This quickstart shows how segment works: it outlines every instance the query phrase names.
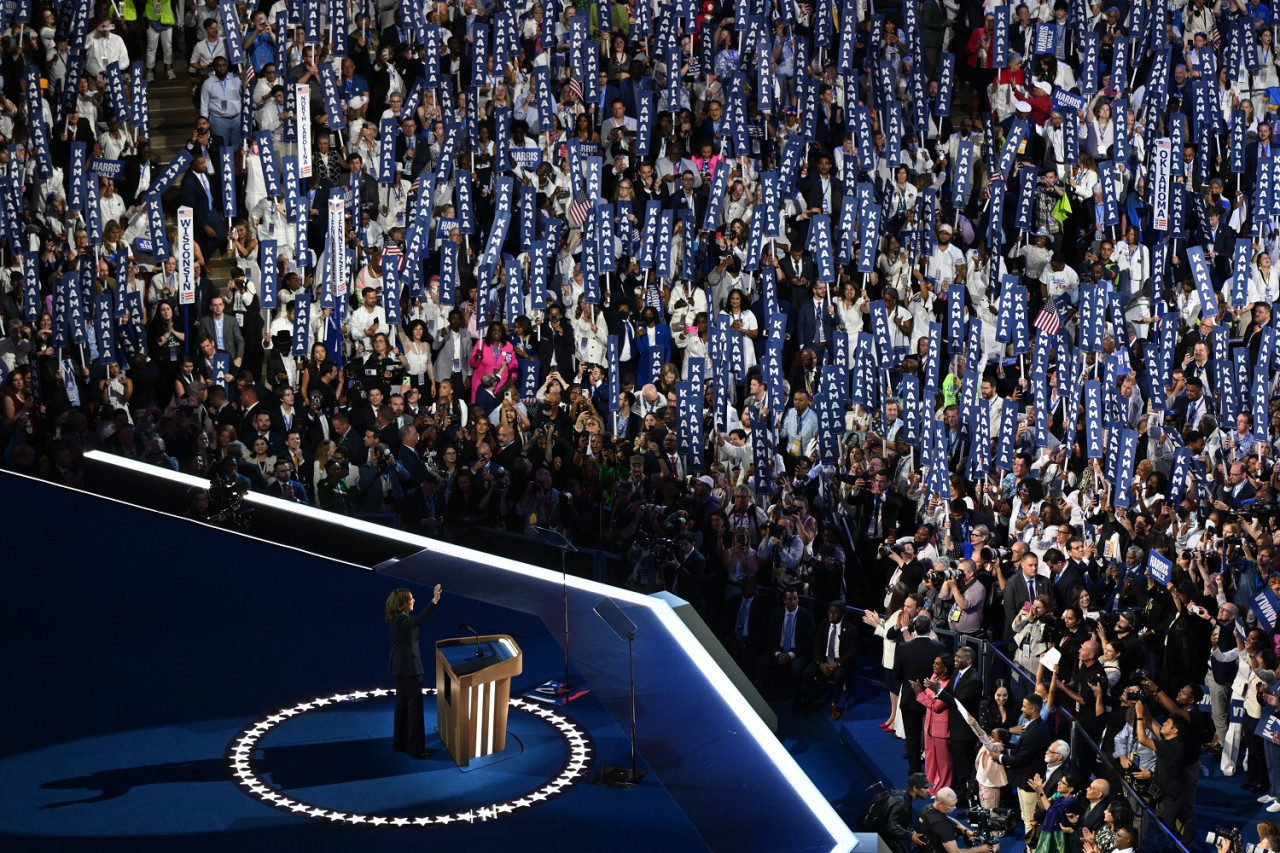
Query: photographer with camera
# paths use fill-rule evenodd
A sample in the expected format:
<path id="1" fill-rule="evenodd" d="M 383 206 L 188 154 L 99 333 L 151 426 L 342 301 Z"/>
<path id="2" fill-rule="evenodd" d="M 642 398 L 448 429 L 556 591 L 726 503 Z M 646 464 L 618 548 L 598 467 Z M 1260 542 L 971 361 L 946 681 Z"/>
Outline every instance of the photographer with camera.
<path id="1" fill-rule="evenodd" d="M 874 832 L 897 853 L 914 853 L 926 843 L 926 837 L 912 828 L 912 802 L 929 798 L 929 782 L 923 773 L 914 773 L 909 776 L 906 788 L 901 790 L 884 790 L 875 796 L 859 822 L 858 828 L 868 832 Z"/>
<path id="2" fill-rule="evenodd" d="M 940 589 L 939 600 L 952 603 L 947 615 L 947 621 L 950 628 L 957 633 L 975 637 L 982 633 L 984 611 L 986 603 L 987 591 L 976 575 L 974 562 L 970 559 L 961 559 L 958 565 L 959 575 L 949 574 L 943 581 Z"/>
<path id="3" fill-rule="evenodd" d="M 795 531 L 794 516 L 782 515 L 777 522 L 770 523 L 757 551 L 758 567 L 763 570 L 765 578 L 780 586 L 795 582 L 801 582 L 805 579 L 806 569 L 802 562 L 804 551 L 803 542 Z"/>
<path id="4" fill-rule="evenodd" d="M 368 461 L 359 467 L 359 508 L 361 512 L 370 513 L 398 512 L 399 506 L 404 497 L 404 486 L 410 479 L 409 474 L 395 458 L 394 454 L 386 443 L 378 442 L 368 454 Z"/>
<path id="5" fill-rule="evenodd" d="M 1144 701 L 1139 701 L 1134 705 L 1135 717 L 1134 733 L 1138 742 L 1155 752 L 1156 760 L 1153 768 L 1140 768 L 1133 773 L 1135 778 L 1150 780 L 1148 791 L 1157 818 L 1173 831 L 1180 832 L 1183 839 L 1189 842 L 1194 831 L 1194 810 L 1188 791 L 1191 770 L 1199 774 L 1199 745 L 1194 727 L 1189 716 L 1171 712 L 1158 728 L 1153 725 Z M 1143 689 L 1150 691 L 1156 686 L 1148 678 L 1143 678 Z M 1132 767 L 1127 755 L 1120 758 L 1122 769 Z"/>
<path id="6" fill-rule="evenodd" d="M 956 794 L 952 789 L 944 787 L 935 793 L 933 803 L 922 810 L 919 819 L 919 835 L 924 840 L 920 848 L 924 853 L 958 853 L 962 849 L 957 842 L 962 835 L 970 843 L 978 836 L 974 830 L 968 828 L 950 815 L 956 811 Z M 984 853 L 996 853 L 998 847 L 989 842 L 975 847 L 966 848 Z"/>
<path id="7" fill-rule="evenodd" d="M 525 521 L 524 530 L 526 535 L 530 535 L 532 526 L 547 527 L 557 527 L 560 522 L 560 492 L 553 487 L 551 472 L 546 466 L 540 466 L 526 485 L 524 492 L 515 504 L 515 512 Z"/>

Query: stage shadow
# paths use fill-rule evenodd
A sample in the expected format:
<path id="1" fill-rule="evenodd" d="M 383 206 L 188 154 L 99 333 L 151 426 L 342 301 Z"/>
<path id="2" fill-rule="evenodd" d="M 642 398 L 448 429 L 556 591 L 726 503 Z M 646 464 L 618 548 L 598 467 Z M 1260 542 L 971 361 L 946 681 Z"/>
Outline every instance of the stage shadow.
<path id="1" fill-rule="evenodd" d="M 223 782 L 229 777 L 225 760 L 219 758 L 184 762 L 175 762 L 99 771 L 86 775 L 44 782 L 41 787 L 47 790 L 82 790 L 98 793 L 85 798 L 45 804 L 40 808 L 49 809 L 103 802 L 123 797 L 136 787 L 158 784 Z"/>
<path id="2" fill-rule="evenodd" d="M 283 790 L 345 784 L 456 768 L 453 761 L 437 737 L 429 729 L 426 747 L 437 751 L 432 758 L 421 761 L 393 751 L 391 738 L 375 739 L 358 739 L 318 743 L 282 745 L 261 748 L 254 764 L 259 776 L 269 778 L 275 787 Z"/>

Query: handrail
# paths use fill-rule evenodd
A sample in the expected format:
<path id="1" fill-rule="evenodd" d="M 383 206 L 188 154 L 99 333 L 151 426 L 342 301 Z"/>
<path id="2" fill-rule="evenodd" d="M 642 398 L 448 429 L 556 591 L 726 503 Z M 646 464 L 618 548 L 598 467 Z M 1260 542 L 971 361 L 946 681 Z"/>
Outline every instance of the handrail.
<path id="1" fill-rule="evenodd" d="M 1098 758 L 1120 781 L 1121 787 L 1128 793 L 1130 801 L 1140 803 L 1144 826 L 1143 837 L 1148 839 L 1150 826 L 1158 827 L 1165 835 L 1174 853 L 1191 853 L 1174 833 L 1174 829 L 1167 826 L 1157 818 L 1149 805 L 1127 781 L 1113 760 L 1088 734 L 1071 712 L 1060 706 L 1054 709 L 1063 715 L 1071 724 L 1072 750 L 1074 755 L 1077 737 L 1096 753 Z M 1014 673 L 1034 684 L 1036 679 L 987 640 L 966 636 L 968 641 L 983 648 L 984 654 L 1000 659 Z M 984 668 L 984 696 L 989 690 L 986 675 L 990 668 Z M 1143 849 L 1154 849 L 1148 840 Z"/>

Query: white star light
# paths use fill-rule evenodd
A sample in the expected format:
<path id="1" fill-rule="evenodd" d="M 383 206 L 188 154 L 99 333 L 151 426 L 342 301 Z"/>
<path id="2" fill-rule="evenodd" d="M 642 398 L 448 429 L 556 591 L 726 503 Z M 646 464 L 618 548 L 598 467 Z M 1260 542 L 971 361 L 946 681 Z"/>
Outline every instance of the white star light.
<path id="1" fill-rule="evenodd" d="M 531 714 L 553 726 L 564 740 L 569 754 L 565 765 L 552 780 L 537 790 L 516 800 L 479 806 L 458 813 L 411 817 L 403 816 L 374 816 L 330 810 L 289 798 L 256 775 L 253 765 L 253 755 L 261 738 L 283 722 L 308 711 L 339 703 L 391 696 L 395 692 L 387 688 L 374 688 L 319 697 L 279 711 L 255 722 L 233 741 L 228 758 L 232 773 L 239 785 L 261 801 L 292 813 L 336 823 L 393 827 L 443 825 L 461 822 L 471 823 L 488 821 L 557 796 L 584 776 L 593 750 L 589 737 L 578 725 L 553 708 L 517 697 L 509 700 L 509 707 Z M 435 687 L 423 687 L 423 695 L 436 694 Z"/>

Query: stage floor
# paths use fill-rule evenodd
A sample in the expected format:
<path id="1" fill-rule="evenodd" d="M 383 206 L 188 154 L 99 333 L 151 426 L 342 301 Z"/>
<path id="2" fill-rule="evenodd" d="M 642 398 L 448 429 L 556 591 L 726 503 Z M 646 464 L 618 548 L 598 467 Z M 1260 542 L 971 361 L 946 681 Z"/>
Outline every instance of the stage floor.
<path id="1" fill-rule="evenodd" d="M 509 750 L 481 766 L 459 770 L 443 750 L 428 761 L 414 761 L 390 749 L 391 709 L 383 604 L 390 589 L 409 584 L 422 602 L 437 581 L 447 590 L 439 610 L 421 631 L 425 659 L 435 638 L 457 636 L 463 620 L 482 632 L 511 633 L 525 652 L 524 673 L 513 682 L 513 697 L 563 672 L 559 631 L 559 585 L 547 592 L 544 577 L 507 575 L 458 551 L 413 556 L 381 572 L 372 572 L 22 478 L 0 475 L 10 530 L 0 616 L 12 692 L 0 715 L 0 841 L 7 849 L 262 850 L 309 844 L 325 849 L 400 847 L 417 839 L 471 845 L 475 850 L 560 848 L 574 842 L 615 850 L 698 849 L 831 850 L 842 846 L 829 829 L 834 810 L 810 809 L 797 770 L 776 740 L 763 744 L 703 672 L 705 661 L 674 638 L 660 611 L 620 601 L 639 628 L 636 653 L 641 712 L 640 755 L 649 775 L 636 790 L 624 793 L 588 783 L 602 765 L 629 765 L 629 746 L 618 709 L 626 706 L 626 646 L 592 612 L 600 590 L 582 587 L 571 595 L 575 671 L 592 692 L 557 712 L 531 704 L 512 707 Z M 427 696 L 429 727 L 435 705 Z"/>

